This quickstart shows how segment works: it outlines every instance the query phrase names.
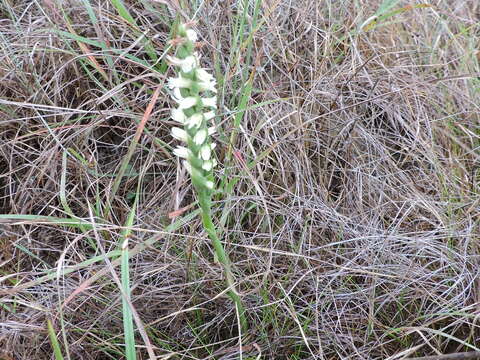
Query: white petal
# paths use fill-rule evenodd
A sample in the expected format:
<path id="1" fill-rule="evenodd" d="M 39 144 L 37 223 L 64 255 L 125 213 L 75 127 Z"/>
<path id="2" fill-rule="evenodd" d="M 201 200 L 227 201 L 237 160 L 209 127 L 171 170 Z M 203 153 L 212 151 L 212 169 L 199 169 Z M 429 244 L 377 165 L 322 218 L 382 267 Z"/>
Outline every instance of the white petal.
<path id="1" fill-rule="evenodd" d="M 215 108 L 217 107 L 216 102 L 217 102 L 217 98 L 215 95 L 214 97 L 206 98 L 202 98 L 202 102 L 203 106 L 207 107 L 211 107 Z"/>
<path id="2" fill-rule="evenodd" d="M 184 124 L 186 119 L 186 117 L 183 111 L 183 110 L 174 108 L 176 109 L 174 109 L 171 110 L 171 116 L 173 120 L 179 123 Z"/>
<path id="3" fill-rule="evenodd" d="M 214 183 L 211 181 L 207 181 L 206 180 L 205 185 L 208 189 L 212 190 L 214 186 Z"/>
<path id="4" fill-rule="evenodd" d="M 204 115 L 206 121 L 213 119 L 215 116 L 215 112 L 213 111 L 208 111 L 210 112 L 206 112 Z"/>
<path id="5" fill-rule="evenodd" d="M 193 115 L 186 121 L 188 128 L 191 128 L 198 127 L 202 124 L 203 118 L 202 114 L 198 114 L 198 113 Z"/>
<path id="6" fill-rule="evenodd" d="M 183 60 L 176 57 L 174 57 L 167 55 L 166 57 L 167 61 L 173 65 L 177 66 L 181 66 Z"/>
<path id="7" fill-rule="evenodd" d="M 187 73 L 191 71 L 196 67 L 197 67 L 197 60 L 195 56 L 189 56 L 184 59 L 181 65 L 181 68 L 183 72 Z"/>
<path id="8" fill-rule="evenodd" d="M 213 166 L 213 165 L 212 161 L 205 161 L 202 165 L 202 169 L 206 171 L 208 171 L 212 170 Z"/>
<path id="9" fill-rule="evenodd" d="M 173 154 L 179 157 L 187 159 L 190 153 L 189 149 L 188 149 L 185 147 L 179 146 L 173 150 Z"/>
<path id="10" fill-rule="evenodd" d="M 170 89 L 179 88 L 188 88 L 190 87 L 192 82 L 191 81 L 190 79 L 182 78 L 184 77 L 180 76 L 176 78 L 169 78 L 168 82 L 168 86 Z"/>
<path id="11" fill-rule="evenodd" d="M 215 133 L 216 131 L 216 127 L 214 126 L 210 127 L 208 129 L 208 134 L 209 136 Z"/>
<path id="12" fill-rule="evenodd" d="M 198 38 L 198 36 L 196 32 L 192 29 L 187 29 L 186 31 L 186 35 L 189 40 L 193 42 L 196 42 Z"/>
<path id="13" fill-rule="evenodd" d="M 210 91 L 214 93 L 217 93 L 216 85 L 215 82 L 199 82 L 200 90 L 203 91 Z"/>
<path id="14" fill-rule="evenodd" d="M 200 129 L 195 135 L 193 139 L 194 143 L 197 145 L 202 145 L 205 141 L 207 137 L 207 130 L 205 129 Z"/>
<path id="15" fill-rule="evenodd" d="M 187 98 L 182 98 L 180 102 L 179 100 L 179 109 L 187 109 L 192 107 L 196 105 L 197 103 L 197 98 L 195 97 L 185 97 Z"/>
<path id="16" fill-rule="evenodd" d="M 189 72 L 198 66 L 198 60 L 196 56 L 195 55 L 192 55 L 188 56 L 184 59 L 180 59 L 175 57 L 169 56 L 166 57 L 169 62 L 174 65 L 177 66 L 181 67 L 182 71 L 187 72 Z"/>
<path id="17" fill-rule="evenodd" d="M 192 171 L 192 168 L 189 162 L 185 160 L 182 161 L 184 162 L 182 162 L 188 173 L 191 175 Z"/>
<path id="18" fill-rule="evenodd" d="M 210 82 L 215 81 L 213 75 L 212 75 L 202 68 L 198 68 L 197 70 L 196 68 L 196 75 L 199 81 L 204 82 Z"/>
<path id="19" fill-rule="evenodd" d="M 178 104 L 184 97 L 182 95 L 179 87 L 175 87 L 173 90 L 173 98 Z"/>
<path id="20" fill-rule="evenodd" d="M 200 155 L 202 159 L 206 161 L 210 159 L 211 155 L 211 146 L 207 144 L 205 146 L 204 144 L 200 150 Z"/>
<path id="21" fill-rule="evenodd" d="M 215 143 L 211 143 L 210 145 L 212 152 L 214 150 L 217 144 Z"/>
<path id="22" fill-rule="evenodd" d="M 172 136 L 177 139 L 182 141 L 187 142 L 188 140 L 188 134 L 182 129 L 177 127 L 173 127 L 171 131 Z"/>

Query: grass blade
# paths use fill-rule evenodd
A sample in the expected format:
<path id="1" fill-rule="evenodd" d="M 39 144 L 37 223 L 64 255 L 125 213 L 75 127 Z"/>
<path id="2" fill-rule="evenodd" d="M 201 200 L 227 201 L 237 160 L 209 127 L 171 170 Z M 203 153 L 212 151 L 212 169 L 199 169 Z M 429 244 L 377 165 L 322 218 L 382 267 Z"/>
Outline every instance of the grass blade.
<path id="1" fill-rule="evenodd" d="M 50 319 L 47 319 L 47 328 L 49 337 L 54 353 L 55 359 L 58 360 L 63 360 L 64 358 L 62 354 L 62 352 L 52 323 Z"/>
<path id="2" fill-rule="evenodd" d="M 127 300 L 131 300 L 130 299 L 129 270 L 128 237 L 124 241 L 122 246 L 121 265 L 121 277 L 122 289 L 127 299 L 126 299 L 122 297 L 122 312 L 124 329 L 125 347 L 126 360 L 136 360 L 135 343 L 133 321 L 133 315 L 129 304 Z"/>

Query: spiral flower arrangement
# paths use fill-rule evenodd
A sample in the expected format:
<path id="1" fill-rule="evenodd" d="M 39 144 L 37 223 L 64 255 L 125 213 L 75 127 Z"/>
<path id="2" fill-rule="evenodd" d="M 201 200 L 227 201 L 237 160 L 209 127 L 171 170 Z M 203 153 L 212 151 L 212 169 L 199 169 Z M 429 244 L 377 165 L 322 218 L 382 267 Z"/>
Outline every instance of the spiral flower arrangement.
<path id="1" fill-rule="evenodd" d="M 247 324 L 244 309 L 239 295 L 235 289 L 235 280 L 231 268 L 230 261 L 217 234 L 211 215 L 211 199 L 214 189 L 214 183 L 213 170 L 217 163 L 214 156 L 215 143 L 211 141 L 211 135 L 215 133 L 215 126 L 208 124 L 215 116 L 215 111 L 217 107 L 216 88 L 216 80 L 212 75 L 200 66 L 200 56 L 195 50 L 195 43 L 198 37 L 197 33 L 185 24 L 179 24 L 177 31 L 178 38 L 172 43 L 177 44 L 176 55 L 167 57 L 168 62 L 177 68 L 177 77 L 168 78 L 168 86 L 177 105 L 171 112 L 172 119 L 183 127 L 172 127 L 171 133 L 174 138 L 182 141 L 183 145 L 174 149 L 172 153 L 183 159 L 183 164 L 189 173 L 197 194 L 202 216 L 203 225 L 212 241 L 218 260 L 222 265 L 225 275 L 228 288 L 227 293 L 236 306 L 242 328 L 246 330 Z"/>

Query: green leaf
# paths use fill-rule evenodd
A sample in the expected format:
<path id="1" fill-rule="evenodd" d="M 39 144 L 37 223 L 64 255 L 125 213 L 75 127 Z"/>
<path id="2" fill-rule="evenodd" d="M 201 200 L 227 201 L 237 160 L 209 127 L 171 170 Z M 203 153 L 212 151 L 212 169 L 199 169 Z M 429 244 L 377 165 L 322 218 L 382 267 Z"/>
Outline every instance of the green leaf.
<path id="1" fill-rule="evenodd" d="M 56 334 L 51 321 L 50 319 L 47 319 L 47 325 L 48 333 L 50 340 L 54 353 L 55 359 L 58 360 L 62 360 L 64 359 L 62 353 Z"/>

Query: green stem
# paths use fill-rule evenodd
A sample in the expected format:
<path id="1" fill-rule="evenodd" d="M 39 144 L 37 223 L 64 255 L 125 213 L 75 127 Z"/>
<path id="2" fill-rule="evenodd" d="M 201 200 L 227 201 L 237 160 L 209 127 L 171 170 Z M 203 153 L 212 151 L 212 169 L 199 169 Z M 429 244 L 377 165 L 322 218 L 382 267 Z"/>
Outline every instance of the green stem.
<path id="1" fill-rule="evenodd" d="M 203 225 L 211 240 L 216 253 L 217 257 L 223 268 L 225 273 L 227 286 L 229 287 L 227 294 L 234 303 L 239 314 L 240 324 L 243 331 L 247 331 L 248 325 L 245 313 L 245 308 L 244 308 L 240 297 L 235 288 L 235 281 L 231 266 L 230 261 L 217 234 L 217 232 L 211 216 L 211 195 L 204 190 L 198 189 L 198 194 L 202 217 Z"/>

